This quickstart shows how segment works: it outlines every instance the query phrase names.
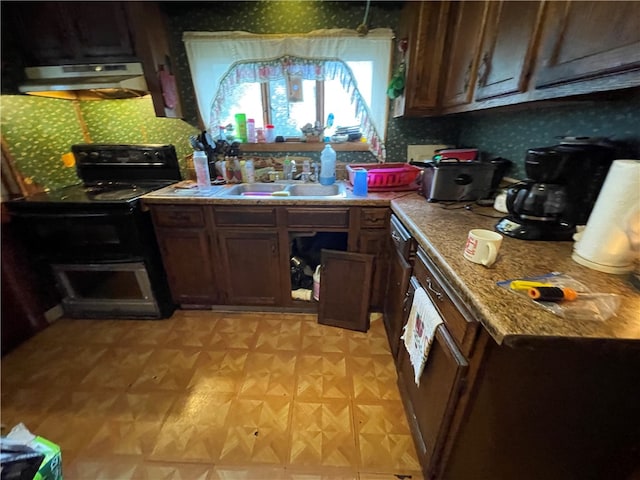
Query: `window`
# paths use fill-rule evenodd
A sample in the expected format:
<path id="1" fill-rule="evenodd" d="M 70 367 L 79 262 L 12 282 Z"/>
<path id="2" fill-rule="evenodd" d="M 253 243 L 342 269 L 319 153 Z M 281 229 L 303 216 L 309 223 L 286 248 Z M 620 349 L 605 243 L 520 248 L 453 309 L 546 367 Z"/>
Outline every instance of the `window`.
<path id="1" fill-rule="evenodd" d="M 392 32 L 388 29 L 374 29 L 364 38 L 348 30 L 325 30 L 302 35 L 256 35 L 243 32 L 185 32 L 183 38 L 186 48 L 200 113 L 210 131 L 217 131 L 219 125 L 233 124 L 234 113 L 245 113 L 248 118 L 254 118 L 258 127 L 268 123 L 276 124 L 280 136 L 300 137 L 302 125 L 317 121 L 324 126 L 330 113 L 335 117 L 334 126 L 359 126 L 373 153 L 383 160 L 384 154 L 383 144 L 387 118 L 387 88 L 391 58 Z"/>
<path id="2" fill-rule="evenodd" d="M 326 126 L 330 123 L 335 127 L 344 127 L 359 126 L 361 122 L 349 92 L 345 90 L 339 79 L 314 80 L 304 79 L 300 76 L 290 77 L 286 75 L 261 82 L 237 83 L 226 89 L 218 113 L 212 115 L 211 119 L 217 118 L 222 126 L 233 125 L 235 113 L 244 112 L 247 118 L 254 118 L 258 127 L 268 124 L 274 124 L 278 134 L 287 137 L 301 137 L 301 128 L 308 123 Z M 358 93 L 368 106 L 371 102 L 371 90 L 372 62 L 346 62 L 348 78 L 360 78 L 365 88 L 361 89 L 358 82 Z M 226 74 L 232 78 L 236 78 L 235 66 Z M 261 68 L 257 63 L 253 68 Z M 330 113 L 333 118 L 329 121 Z M 332 132 L 328 129 L 325 134 Z"/>

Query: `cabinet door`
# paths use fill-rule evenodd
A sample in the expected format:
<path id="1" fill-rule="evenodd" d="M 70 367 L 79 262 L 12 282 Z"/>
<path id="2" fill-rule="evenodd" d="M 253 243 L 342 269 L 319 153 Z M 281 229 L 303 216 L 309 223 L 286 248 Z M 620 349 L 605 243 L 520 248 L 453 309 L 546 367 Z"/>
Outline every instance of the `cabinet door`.
<path id="1" fill-rule="evenodd" d="M 394 358 L 397 361 L 400 344 L 400 336 L 402 331 L 404 316 L 404 308 L 408 300 L 408 290 L 411 273 L 411 266 L 399 252 L 393 251 L 391 255 L 391 260 L 389 264 L 388 287 L 384 302 L 384 319 L 386 331 L 388 337 L 390 348 Z"/>
<path id="2" fill-rule="evenodd" d="M 209 251 L 209 236 L 204 230 L 180 229 L 175 229 L 156 229 L 159 244 L 173 299 L 175 303 L 180 304 L 211 305 L 217 303 L 216 289 L 213 265 Z"/>
<path id="3" fill-rule="evenodd" d="M 218 230 L 218 238 L 224 277 L 220 283 L 225 285 L 226 303 L 236 305 L 282 305 L 281 282 L 281 267 L 279 263 L 279 235 L 275 232 L 259 232 L 247 230 L 225 230 Z"/>
<path id="4" fill-rule="evenodd" d="M 128 27 L 128 19 L 122 2 L 75 2 L 67 5 L 67 13 L 72 23 L 72 30 L 79 58 L 89 62 L 96 61 L 114 61 L 131 59 L 135 56 L 133 46 L 131 34 Z"/>
<path id="5" fill-rule="evenodd" d="M 490 2 L 484 37 L 482 52 L 477 77 L 476 99 L 480 100 L 508 94 L 517 93 L 526 91 L 533 60 L 534 50 L 541 20 L 544 2 L 534 1 L 522 1 L 518 2 L 504 1 Z"/>
<path id="6" fill-rule="evenodd" d="M 400 348 L 398 381 L 410 426 L 413 432 L 417 452 L 423 468 L 428 477 L 437 468 L 438 458 L 447 435 L 449 423 L 462 389 L 463 380 L 468 367 L 468 362 L 457 348 L 444 325 L 440 325 L 436 331 L 418 387 L 415 382 L 414 371 L 404 345 Z"/>
<path id="7" fill-rule="evenodd" d="M 452 3 L 447 42 L 449 48 L 445 53 L 443 67 L 446 71 L 444 83 L 443 107 L 449 107 L 470 103 L 472 99 L 473 87 L 475 82 L 481 43 L 488 3 L 484 1 L 463 1 Z"/>
<path id="8" fill-rule="evenodd" d="M 388 242 L 388 232 L 385 230 L 361 230 L 358 240 L 358 252 L 361 253 L 374 255 L 374 269 L 372 283 L 372 289 L 370 303 L 371 307 L 381 309 L 384 303 L 384 297 L 386 289 L 388 269 L 388 256 L 387 252 Z"/>
<path id="9" fill-rule="evenodd" d="M 640 2 L 609 1 L 605 2 L 592 1 L 590 2 L 550 2 L 542 40 L 540 64 L 536 77 L 535 86 L 539 88 L 593 78 L 602 77 L 631 70 L 640 67 Z"/>
<path id="10" fill-rule="evenodd" d="M 128 27 L 128 19 L 122 2 L 21 2 L 11 6 L 7 13 L 15 19 L 15 32 L 21 38 L 26 63 L 32 66 L 82 63 L 97 61 L 135 61 L 132 37 Z"/>
<path id="11" fill-rule="evenodd" d="M 371 291 L 371 281 L 374 256 L 370 255 L 328 250 L 321 250 L 322 263 L 320 285 L 320 295 L 318 313 L 318 322 L 322 324 L 366 332 L 369 328 L 369 299 Z"/>
<path id="12" fill-rule="evenodd" d="M 403 95 L 394 100 L 393 113 L 394 117 L 405 116 L 418 116 L 436 112 L 438 105 L 442 61 L 447 23 L 446 19 L 449 8 L 449 2 L 428 1 L 422 2 L 405 2 L 397 37 L 402 41 L 406 39 L 407 49 L 405 56 L 405 90 Z"/>

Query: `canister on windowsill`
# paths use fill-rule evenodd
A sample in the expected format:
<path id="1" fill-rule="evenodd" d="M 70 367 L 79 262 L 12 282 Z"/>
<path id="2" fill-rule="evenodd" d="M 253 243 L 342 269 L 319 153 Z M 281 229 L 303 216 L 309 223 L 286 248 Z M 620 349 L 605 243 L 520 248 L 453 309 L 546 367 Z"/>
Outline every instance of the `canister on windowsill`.
<path id="1" fill-rule="evenodd" d="M 265 126 L 265 139 L 267 143 L 275 143 L 275 136 L 276 138 L 275 130 L 275 126 L 270 124 Z"/>

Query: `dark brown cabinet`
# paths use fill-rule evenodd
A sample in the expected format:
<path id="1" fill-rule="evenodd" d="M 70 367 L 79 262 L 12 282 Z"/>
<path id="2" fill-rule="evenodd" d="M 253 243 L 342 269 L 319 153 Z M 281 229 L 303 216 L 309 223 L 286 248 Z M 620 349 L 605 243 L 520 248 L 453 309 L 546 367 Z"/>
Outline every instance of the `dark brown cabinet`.
<path id="1" fill-rule="evenodd" d="M 233 305 L 259 305 L 276 306 L 282 303 L 281 269 L 279 259 L 279 238 L 276 232 L 263 232 L 238 229 L 218 230 L 217 236 L 219 245 L 226 298 L 226 303 Z"/>
<path id="2" fill-rule="evenodd" d="M 619 1 L 603 2 L 592 1 L 588 2 L 549 2 L 549 8 L 541 45 L 540 62 L 535 82 L 536 89 L 588 79 L 601 78 L 627 71 L 637 70 L 640 66 L 640 3 Z M 640 74 L 635 74 L 637 84 Z"/>
<path id="3" fill-rule="evenodd" d="M 369 298 L 374 257 L 370 255 L 327 250 L 322 250 L 322 268 L 320 290 L 320 299 L 318 313 L 318 322 L 322 324 L 364 332 L 369 330 Z"/>
<path id="4" fill-rule="evenodd" d="M 408 2 L 403 16 L 400 38 L 407 38 L 408 43 L 405 93 L 394 102 L 394 116 L 419 116 L 440 115 L 640 86 L 640 2 L 556 1 L 493 2 L 475 1 L 455 2 Z"/>
<path id="5" fill-rule="evenodd" d="M 172 53 L 169 47 L 166 19 L 160 2 L 104 2 L 75 2 L 53 1 L 49 2 L 9 2 L 3 4 L 2 35 L 3 45 L 9 45 L 10 52 L 3 52 L 7 59 L 16 57 L 14 68 L 54 65 L 133 62 L 142 64 L 146 83 L 152 99 L 156 116 L 180 118 L 182 114 L 179 86 L 173 71 Z M 9 89 L 17 90 L 16 79 L 12 79 Z"/>
<path id="6" fill-rule="evenodd" d="M 370 303 L 372 307 L 381 310 L 383 305 L 387 282 L 388 270 L 388 230 L 390 213 L 388 208 L 353 208 L 352 222 L 354 222 L 352 231 L 357 241 L 357 246 L 355 250 L 359 253 L 374 255 L 373 276 L 371 287 Z"/>
<path id="7" fill-rule="evenodd" d="M 409 299 L 407 291 L 411 274 L 411 266 L 403 256 L 395 250 L 391 255 L 391 259 L 389 263 L 389 267 L 388 286 L 385 298 L 384 307 L 384 315 L 385 327 L 392 355 L 397 362 L 401 342 L 400 338 L 404 324 L 406 307 Z"/>
<path id="8" fill-rule="evenodd" d="M 462 1 L 452 3 L 448 22 L 447 37 L 447 46 L 443 62 L 443 67 L 445 71 L 442 105 L 444 108 L 470 103 L 473 97 L 474 85 L 479 62 L 481 39 L 484 31 L 486 14 L 489 2 L 481 1 Z"/>
<path id="9" fill-rule="evenodd" d="M 424 369 L 420 377 L 420 385 L 416 385 L 413 367 L 405 347 L 401 348 L 399 354 L 398 377 L 399 385 L 404 394 L 403 401 L 416 446 L 417 453 L 428 478 L 432 477 L 449 432 L 449 424 L 462 390 L 465 373 L 469 364 L 452 339 L 445 325 L 440 325 L 436 330 Z"/>
<path id="10" fill-rule="evenodd" d="M 211 253 L 211 243 L 206 220 L 206 208 L 195 206 L 156 206 L 151 209 L 156 233 L 173 300 L 175 303 L 183 306 L 210 305 L 216 303 L 220 300 L 219 293 L 216 283 L 214 264 Z"/>
<path id="11" fill-rule="evenodd" d="M 130 29 L 126 10 L 123 2 L 19 2 L 21 3 L 3 5 L 3 15 L 10 15 L 15 24 L 15 34 L 19 36 L 25 61 L 29 66 L 70 64 L 99 62 L 118 62 L 135 61 L 136 57 L 133 39 Z"/>
<path id="12" fill-rule="evenodd" d="M 405 69 L 405 92 L 393 102 L 393 113 L 394 117 L 405 116 L 418 116 L 431 114 L 437 111 L 439 104 L 439 91 L 446 32 L 446 20 L 450 2 L 431 1 L 427 2 L 418 2 L 413 1 L 405 3 L 397 36 L 400 42 L 406 40 Z"/>
<path id="13" fill-rule="evenodd" d="M 482 100 L 503 95 L 523 92 L 527 90 L 529 78 L 535 57 L 535 49 L 543 15 L 544 2 L 530 1 L 512 2 L 508 1 L 489 2 L 489 8 L 483 42 L 481 57 L 477 75 L 476 100 Z"/>

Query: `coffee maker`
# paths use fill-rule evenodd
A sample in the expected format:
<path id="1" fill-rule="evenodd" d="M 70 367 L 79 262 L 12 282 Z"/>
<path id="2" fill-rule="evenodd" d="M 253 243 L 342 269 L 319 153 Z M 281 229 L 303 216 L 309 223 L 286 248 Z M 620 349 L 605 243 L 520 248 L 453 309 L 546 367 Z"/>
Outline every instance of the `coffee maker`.
<path id="1" fill-rule="evenodd" d="M 508 188 L 506 202 L 510 215 L 501 219 L 495 226 L 496 230 L 510 237 L 527 240 L 549 240 L 558 241 L 571 240 L 576 230 L 576 225 L 585 225 L 616 153 L 614 145 L 608 139 L 587 137 L 562 137 L 560 145 L 528 149 L 524 165 L 527 179 Z"/>

